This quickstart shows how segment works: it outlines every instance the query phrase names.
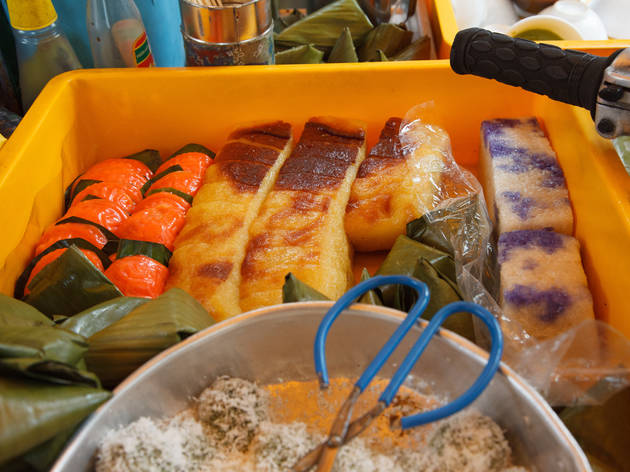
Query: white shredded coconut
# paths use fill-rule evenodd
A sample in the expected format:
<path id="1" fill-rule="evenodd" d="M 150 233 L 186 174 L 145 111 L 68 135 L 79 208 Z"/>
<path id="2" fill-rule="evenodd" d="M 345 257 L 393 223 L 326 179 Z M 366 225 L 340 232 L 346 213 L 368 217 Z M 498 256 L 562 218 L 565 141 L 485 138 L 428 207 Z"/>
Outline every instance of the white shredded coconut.
<path id="1" fill-rule="evenodd" d="M 324 435 L 313 431 L 303 422 L 295 421 L 287 424 L 275 423 L 269 419 L 268 392 L 253 383 L 236 378 L 220 377 L 203 392 L 193 407 L 169 419 L 156 420 L 143 418 L 123 428 L 110 431 L 101 445 L 97 459 L 96 472 L 279 472 L 286 471 L 313 448 L 324 440 Z M 511 450 L 499 426 L 490 419 L 474 411 L 466 411 L 438 423 L 431 429 L 424 447 L 417 449 L 381 447 L 360 435 L 338 450 L 333 472 L 495 472 L 527 472 L 526 468 L 511 466 Z M 401 415 L 406 407 L 401 404 Z"/>

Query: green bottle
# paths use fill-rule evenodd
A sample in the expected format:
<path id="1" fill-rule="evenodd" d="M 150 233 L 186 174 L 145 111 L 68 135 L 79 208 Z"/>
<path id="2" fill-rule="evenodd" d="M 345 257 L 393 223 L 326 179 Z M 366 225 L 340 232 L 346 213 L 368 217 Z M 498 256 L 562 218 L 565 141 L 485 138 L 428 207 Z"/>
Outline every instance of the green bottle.
<path id="1" fill-rule="evenodd" d="M 68 40 L 57 24 L 57 14 L 50 0 L 7 0 L 10 20 L 15 39 L 19 70 L 22 101 L 24 111 L 29 108 L 41 90 L 52 77 L 67 71 L 81 68 L 81 64 Z"/>

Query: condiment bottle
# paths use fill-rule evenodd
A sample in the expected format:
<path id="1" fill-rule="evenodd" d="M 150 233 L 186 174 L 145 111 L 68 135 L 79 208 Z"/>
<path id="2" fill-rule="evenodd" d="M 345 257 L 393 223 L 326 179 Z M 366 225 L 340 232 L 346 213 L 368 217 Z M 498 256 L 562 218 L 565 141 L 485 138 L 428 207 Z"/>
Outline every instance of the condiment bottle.
<path id="1" fill-rule="evenodd" d="M 17 53 L 23 110 L 28 109 L 41 90 L 51 78 L 63 72 L 80 68 L 82 67 L 71 45 L 57 24 L 57 14 L 50 0 L 8 0 L 7 3 L 11 25 L 13 29 Z"/>
<path id="2" fill-rule="evenodd" d="M 155 65 L 145 27 L 138 9 L 133 0 L 87 0 L 87 24 L 93 58 L 95 67 L 151 67 Z"/>

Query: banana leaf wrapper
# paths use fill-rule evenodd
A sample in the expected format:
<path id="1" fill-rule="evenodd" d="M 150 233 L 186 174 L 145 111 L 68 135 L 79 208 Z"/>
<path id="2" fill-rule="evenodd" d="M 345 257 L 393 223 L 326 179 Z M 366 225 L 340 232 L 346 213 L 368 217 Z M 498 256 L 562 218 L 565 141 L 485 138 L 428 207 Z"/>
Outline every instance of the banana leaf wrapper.
<path id="1" fill-rule="evenodd" d="M 0 377 L 0 464 L 20 456 L 33 448 L 50 440 L 58 434 L 74 428 L 87 416 L 112 395 L 108 392 L 98 388 L 76 385 L 57 385 L 31 380 Z"/>
<path id="2" fill-rule="evenodd" d="M 411 44 L 413 33 L 396 25 L 389 23 L 384 23 L 375 27 L 366 35 L 362 45 L 359 49 L 358 55 L 360 60 L 365 62 L 370 61 L 382 61 L 382 56 L 389 57 L 393 56 Z"/>
<path id="3" fill-rule="evenodd" d="M 455 266 L 453 258 L 448 254 L 432 247 L 413 240 L 401 234 L 396 240 L 392 248 L 379 268 L 376 275 L 402 275 L 413 276 L 416 269 L 416 265 L 419 259 L 424 258 L 451 280 L 455 280 Z M 407 311 L 411 307 L 401 301 L 405 299 L 398 291 L 406 289 L 397 285 L 389 285 L 381 287 L 382 299 L 385 306 Z"/>
<path id="4" fill-rule="evenodd" d="M 369 291 L 362 296 L 359 301 L 363 303 L 381 306 L 383 305 L 381 292 L 379 288 Z M 370 279 L 371 277 L 367 269 L 363 268 L 360 279 L 361 282 L 363 282 Z"/>
<path id="5" fill-rule="evenodd" d="M 0 332 L 0 359 L 32 357 L 67 363 L 72 365 L 76 364 L 87 350 L 88 346 L 84 338 L 74 333 L 58 328 L 46 326 L 4 326 Z"/>
<path id="6" fill-rule="evenodd" d="M 431 47 L 429 38 L 425 36 L 413 42 L 396 54 L 389 57 L 393 61 L 422 60 L 430 59 L 431 55 Z"/>
<path id="7" fill-rule="evenodd" d="M 108 300 L 122 296 L 122 294 L 90 261 L 78 248 L 71 246 L 64 254 L 46 266 L 34 277 L 29 286 L 31 293 L 23 300 L 51 318 L 54 314 L 73 315 L 93 306 Z"/>
<path id="8" fill-rule="evenodd" d="M 52 326 L 54 322 L 29 304 L 4 294 L 0 294 L 0 328 L 7 325 L 16 326 Z"/>
<path id="9" fill-rule="evenodd" d="M 333 47 L 345 27 L 348 27 L 353 38 L 358 41 L 374 27 L 359 5 L 356 0 L 337 0 L 291 25 L 275 36 L 275 44 L 282 45 L 311 44 L 328 49 Z"/>
<path id="10" fill-rule="evenodd" d="M 630 386 L 610 398 L 603 405 L 570 407 L 563 410 L 559 416 L 587 454 L 593 465 L 599 467 L 599 470 L 625 472 L 630 471 L 630 449 L 627 444 L 630 436 Z"/>
<path id="11" fill-rule="evenodd" d="M 214 324 L 214 320 L 202 306 L 192 297 L 182 290 L 173 288 L 156 298 L 137 307 L 121 319 L 91 336 L 88 340 L 89 349 L 85 357 L 89 370 L 95 373 L 105 386 L 115 386 L 132 372 L 158 353 L 191 335 Z"/>
<path id="12" fill-rule="evenodd" d="M 72 436 L 78 428 L 78 426 L 61 432 L 49 440 L 41 444 L 30 450 L 18 460 L 31 470 L 39 472 L 47 472 L 49 470 Z"/>
<path id="13" fill-rule="evenodd" d="M 349 27 L 344 27 L 342 33 L 336 41 L 330 54 L 327 60 L 328 63 L 350 63 L 359 62 L 359 60 L 354 45 L 351 33 Z"/>
<path id="14" fill-rule="evenodd" d="M 325 53 L 316 48 L 311 44 L 291 48 L 277 53 L 275 55 L 275 64 L 314 64 L 321 63 Z"/>
<path id="15" fill-rule="evenodd" d="M 158 150 L 147 149 L 123 158 L 128 159 L 134 159 L 139 161 L 145 164 L 151 171 L 151 172 L 155 172 L 162 163 L 161 157 Z"/>
<path id="16" fill-rule="evenodd" d="M 428 260 L 421 258 L 417 263 L 413 275 L 417 279 L 427 284 L 431 296 L 428 304 L 422 316 L 425 320 L 431 320 L 438 310 L 452 302 L 461 301 L 462 297 L 456 284 L 441 273 Z M 442 326 L 474 342 L 474 327 L 471 313 L 462 312 L 453 314 L 445 320 Z M 416 299 L 415 292 L 402 290 L 398 293 L 404 293 L 411 294 L 412 298 L 404 303 L 405 306 L 413 305 Z"/>
<path id="17" fill-rule="evenodd" d="M 165 160 L 166 161 L 179 155 L 187 153 L 198 152 L 206 155 L 213 159 L 215 158 L 215 153 L 211 150 L 204 146 L 200 144 L 194 143 L 189 143 L 184 146 L 176 151 Z M 156 171 L 152 169 L 153 173 Z"/>
<path id="18" fill-rule="evenodd" d="M 309 301 L 325 301 L 330 299 L 323 294 L 296 278 L 292 273 L 288 273 L 285 277 L 285 282 L 282 287 L 283 303 L 289 303 Z"/>
<path id="19" fill-rule="evenodd" d="M 102 330 L 121 319 L 136 308 L 148 302 L 150 299 L 133 297 L 119 297 L 99 304 L 66 319 L 59 326 L 67 330 L 87 338 Z"/>
<path id="20" fill-rule="evenodd" d="M 383 51 L 379 49 L 378 51 L 377 49 L 377 54 L 376 59 L 372 60 L 372 62 L 388 62 L 389 60 Z"/>
<path id="21" fill-rule="evenodd" d="M 65 363 L 37 358 L 2 358 L 0 361 L 0 373 L 6 376 L 27 378 L 44 381 L 51 383 L 61 384 L 84 385 L 92 387 L 100 387 L 100 381 L 95 375 L 85 370 Z"/>

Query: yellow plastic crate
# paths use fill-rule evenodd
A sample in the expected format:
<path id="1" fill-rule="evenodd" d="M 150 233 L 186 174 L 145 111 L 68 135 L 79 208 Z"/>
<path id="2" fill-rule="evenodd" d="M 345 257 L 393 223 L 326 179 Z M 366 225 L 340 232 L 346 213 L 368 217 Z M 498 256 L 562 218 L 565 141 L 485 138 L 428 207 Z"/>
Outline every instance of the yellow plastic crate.
<path id="1" fill-rule="evenodd" d="M 455 75 L 445 61 L 421 61 L 410 63 L 324 64 L 318 65 L 167 70 L 129 70 L 75 71 L 56 78 L 45 89 L 14 134 L 0 151 L 0 222 L 0 291 L 10 294 L 16 277 L 24 268 L 43 229 L 61 215 L 64 189 L 76 175 L 98 160 L 126 155 L 150 146 L 168 154 L 186 142 L 198 142 L 218 151 L 232 128 L 248 121 L 282 119 L 291 122 L 300 134 L 304 122 L 311 116 L 329 114 L 363 120 L 368 123 L 369 145 L 374 143 L 387 117 L 402 115 L 416 104 L 433 101 L 435 118 L 450 132 L 456 161 L 474 171 L 478 163 L 480 122 L 485 119 L 536 115 L 543 120 L 564 171 L 575 212 L 576 235 L 582 244 L 583 257 L 598 316 L 630 336 L 630 305 L 628 299 L 630 256 L 630 180 L 610 143 L 597 135 L 587 112 L 533 94 L 476 77 Z M 360 261 L 376 261 L 380 256 L 367 256 Z"/>
<path id="2" fill-rule="evenodd" d="M 436 46 L 438 58 L 448 58 L 455 36 L 458 32 L 458 28 L 451 0 L 426 0 L 428 12 Z M 552 44 L 565 49 L 571 49 L 578 50 L 601 56 L 607 56 L 618 49 L 630 46 L 630 39 L 624 40 L 568 41 L 545 41 L 545 43 Z"/>

